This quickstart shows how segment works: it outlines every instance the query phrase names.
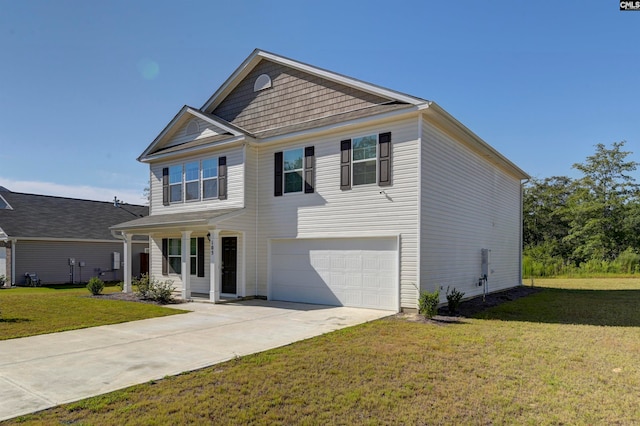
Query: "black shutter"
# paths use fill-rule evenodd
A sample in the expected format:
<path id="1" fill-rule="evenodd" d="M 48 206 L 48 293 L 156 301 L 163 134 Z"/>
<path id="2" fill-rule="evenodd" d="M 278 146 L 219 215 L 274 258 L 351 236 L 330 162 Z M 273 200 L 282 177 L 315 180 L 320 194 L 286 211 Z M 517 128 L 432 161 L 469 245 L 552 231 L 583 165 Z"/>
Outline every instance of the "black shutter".
<path id="1" fill-rule="evenodd" d="M 218 158 L 218 199 L 223 200 L 227 200 L 227 176 L 226 155 Z"/>
<path id="2" fill-rule="evenodd" d="M 166 167 L 162 169 L 162 175 L 163 195 L 163 205 L 169 205 L 169 168 Z"/>
<path id="3" fill-rule="evenodd" d="M 340 181 L 340 188 L 343 190 L 347 190 L 351 189 L 351 139 L 342 140 L 340 144 L 341 154 Z"/>
<path id="4" fill-rule="evenodd" d="M 379 186 L 389 186 L 391 183 L 391 178 L 390 174 L 391 170 L 391 133 L 389 132 L 379 134 L 379 180 L 378 182 Z"/>
<path id="5" fill-rule="evenodd" d="M 162 275 L 168 275 L 168 239 L 163 237 L 162 242 Z"/>
<path id="6" fill-rule="evenodd" d="M 283 196 L 283 152 L 276 152 L 274 156 L 274 196 Z"/>
<path id="7" fill-rule="evenodd" d="M 205 249 L 204 237 L 198 237 L 197 240 L 197 277 L 204 277 L 205 275 L 204 255 Z"/>
<path id="8" fill-rule="evenodd" d="M 304 172 L 305 186 L 304 193 L 313 193 L 315 184 L 314 181 L 315 172 L 314 174 L 315 166 L 315 162 L 314 146 L 305 147 Z"/>

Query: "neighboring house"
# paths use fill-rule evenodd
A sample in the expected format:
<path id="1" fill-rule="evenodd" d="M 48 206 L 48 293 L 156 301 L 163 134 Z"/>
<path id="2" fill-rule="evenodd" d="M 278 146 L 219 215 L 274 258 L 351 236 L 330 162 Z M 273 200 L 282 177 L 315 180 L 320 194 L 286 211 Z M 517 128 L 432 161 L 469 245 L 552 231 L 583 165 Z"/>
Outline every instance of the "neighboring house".
<path id="1" fill-rule="evenodd" d="M 129 242 L 134 235 L 150 236 L 150 272 L 157 280 L 171 279 L 184 298 L 206 297 L 215 302 L 225 298 L 260 296 L 279 300 L 397 310 L 417 308 L 420 290 L 455 288 L 471 296 L 484 292 L 478 278 L 487 273 L 488 290 L 495 291 L 521 284 L 521 181 L 529 176 L 434 103 L 256 49 L 201 108 L 184 106 L 137 160 L 150 165 L 150 215 L 111 227 L 125 238 L 124 251 L 130 253 Z M 130 280 L 125 281 L 125 291 L 131 291 Z M 124 267 L 132 261 L 127 254 Z"/>
<path id="2" fill-rule="evenodd" d="M 148 207 L 126 204 L 117 206 L 112 203 L 12 192 L 0 186 L 0 274 L 7 275 L 7 281 L 15 285 L 23 285 L 26 281 L 25 274 L 36 274 L 43 284 L 85 282 L 95 275 L 106 281 L 123 280 L 122 265 L 122 242 L 110 232 L 109 227 L 120 222 L 148 215 Z M 148 267 L 148 238 L 140 236 L 132 244 L 132 274 L 138 275 Z"/>

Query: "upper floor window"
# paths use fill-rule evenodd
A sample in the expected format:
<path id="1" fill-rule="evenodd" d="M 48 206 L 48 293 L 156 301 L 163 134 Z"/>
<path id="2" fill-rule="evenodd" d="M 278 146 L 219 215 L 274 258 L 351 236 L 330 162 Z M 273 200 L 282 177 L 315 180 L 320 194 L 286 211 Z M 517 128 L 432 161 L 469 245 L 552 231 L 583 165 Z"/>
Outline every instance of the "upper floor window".
<path id="1" fill-rule="evenodd" d="M 169 168 L 169 184 L 170 202 L 175 202 L 182 201 L 182 175 L 183 169 L 182 165 L 175 165 L 170 167 Z"/>
<path id="2" fill-rule="evenodd" d="M 186 201 L 197 201 L 201 199 L 213 199 L 217 198 L 223 200 L 227 198 L 226 185 L 226 157 L 222 156 L 223 157 L 211 158 L 163 168 L 162 172 L 163 178 L 163 204 L 167 205 L 171 203 L 180 203 Z"/>
<path id="3" fill-rule="evenodd" d="M 188 201 L 199 200 L 200 196 L 200 177 L 199 162 L 192 162 L 185 164 L 185 199 Z"/>
<path id="4" fill-rule="evenodd" d="M 376 183 L 377 144 L 377 135 L 363 136 L 365 137 L 354 138 L 352 141 L 352 161 L 353 185 L 369 184 Z"/>
<path id="5" fill-rule="evenodd" d="M 217 198 L 218 194 L 218 158 L 213 158 L 211 159 L 207 159 L 202 161 L 202 175 L 203 195 L 203 199 Z"/>
<path id="6" fill-rule="evenodd" d="M 283 155 L 284 185 L 284 193 L 298 192 L 302 192 L 303 188 L 303 148 L 292 150 L 284 151 Z"/>
<path id="7" fill-rule="evenodd" d="M 274 156 L 275 161 L 274 166 L 274 196 L 281 196 L 285 193 L 294 193 L 299 192 L 310 193 L 314 193 L 315 169 L 315 150 L 313 146 L 308 147 L 276 152 Z"/>
<path id="8" fill-rule="evenodd" d="M 376 183 L 380 186 L 386 186 L 391 185 L 391 132 L 363 136 L 340 141 L 340 187 L 344 190 L 348 190 L 357 185 L 375 184 Z"/>

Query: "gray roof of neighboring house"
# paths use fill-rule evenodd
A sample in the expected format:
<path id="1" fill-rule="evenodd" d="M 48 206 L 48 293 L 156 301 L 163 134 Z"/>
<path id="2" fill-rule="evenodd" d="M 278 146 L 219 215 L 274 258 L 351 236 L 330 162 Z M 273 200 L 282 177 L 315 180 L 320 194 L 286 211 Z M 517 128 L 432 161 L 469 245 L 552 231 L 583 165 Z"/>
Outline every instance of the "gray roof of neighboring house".
<path id="1" fill-rule="evenodd" d="M 109 227 L 136 218 L 147 216 L 149 210 L 147 206 L 125 204 L 115 207 L 113 202 L 105 202 L 41 195 L 12 192 L 2 188 L 0 195 L 8 204 L 8 208 L 0 208 L 0 236 L 19 239 L 34 238 L 69 239 L 102 240 L 117 240 L 111 233 Z"/>

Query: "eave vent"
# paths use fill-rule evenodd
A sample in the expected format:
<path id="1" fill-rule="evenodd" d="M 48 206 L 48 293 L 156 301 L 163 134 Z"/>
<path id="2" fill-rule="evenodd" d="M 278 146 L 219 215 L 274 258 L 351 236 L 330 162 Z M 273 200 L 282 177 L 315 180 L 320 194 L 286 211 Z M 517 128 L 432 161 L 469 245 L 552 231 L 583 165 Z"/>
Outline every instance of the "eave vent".
<path id="1" fill-rule="evenodd" d="M 262 75 L 258 76 L 254 84 L 254 92 L 258 92 L 272 87 L 272 82 L 270 77 L 266 74 L 260 74 Z"/>
<path id="2" fill-rule="evenodd" d="M 199 133 L 199 125 L 198 121 L 194 117 L 188 124 L 186 128 L 186 134 L 189 135 Z"/>

